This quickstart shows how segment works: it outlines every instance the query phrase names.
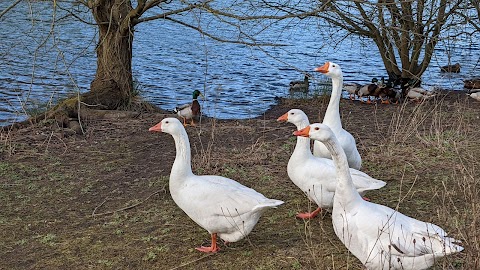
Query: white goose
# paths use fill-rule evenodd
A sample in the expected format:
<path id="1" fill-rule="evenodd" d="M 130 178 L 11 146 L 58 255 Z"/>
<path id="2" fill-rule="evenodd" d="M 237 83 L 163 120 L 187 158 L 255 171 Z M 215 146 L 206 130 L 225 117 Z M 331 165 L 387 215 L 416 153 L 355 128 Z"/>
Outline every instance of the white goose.
<path id="1" fill-rule="evenodd" d="M 357 149 L 355 139 L 350 133 L 343 129 L 340 117 L 339 106 L 341 96 L 343 80 L 343 76 L 342 71 L 339 65 L 332 62 L 327 62 L 322 66 L 314 69 L 332 78 L 332 91 L 330 99 L 323 121 L 323 123 L 329 126 L 337 137 L 347 156 L 349 167 L 359 170 L 361 167 L 361 157 Z M 314 150 L 313 152 L 315 156 L 327 158 L 331 159 L 331 156 L 328 150 L 321 142 L 315 141 L 314 144 Z"/>
<path id="2" fill-rule="evenodd" d="M 312 124 L 301 130 L 294 133 L 294 135 L 306 137 L 320 141 L 325 144 L 331 153 L 336 167 L 338 179 L 332 215 L 332 222 L 336 234 L 352 254 L 358 258 L 367 269 L 410 269 L 414 270 L 425 269 L 433 265 L 435 260 L 449 254 L 462 251 L 463 247 L 456 244 L 457 240 L 450 238 L 444 230 L 436 225 L 411 218 L 385 206 L 364 201 L 355 189 L 349 169 L 346 156 L 332 130 L 324 124 Z"/>
<path id="3" fill-rule="evenodd" d="M 310 149 L 310 139 L 299 137 L 298 136 L 296 146 L 288 162 L 287 170 L 289 177 L 295 185 L 301 189 L 306 194 L 309 199 L 317 204 L 318 208 L 310 213 L 302 213 L 296 214 L 298 218 L 306 219 L 315 217 L 320 212 L 322 208 L 331 210 L 337 181 L 335 168 L 332 160 L 313 156 Z M 356 190 L 363 196 L 366 191 L 371 190 L 378 189 L 386 185 L 385 182 L 375 179 L 362 172 L 355 169 L 350 169 Z M 285 121 L 294 124 L 298 130 L 305 128 L 310 124 L 307 115 L 302 111 L 298 109 L 292 109 L 277 119 L 277 121 Z"/>
<path id="4" fill-rule="evenodd" d="M 264 195 L 231 179 L 220 176 L 212 175 L 197 176 L 192 173 L 190 145 L 188 136 L 182 123 L 177 118 L 165 118 L 159 123 L 149 129 L 149 131 L 169 133 L 174 137 L 176 149 L 176 157 L 172 167 L 169 183 L 169 190 L 174 201 L 191 219 L 211 234 L 212 242 L 210 247 L 200 247 L 195 249 L 204 252 L 217 252 L 219 249 L 216 242 L 217 235 L 222 239 L 228 242 L 235 242 L 249 234 L 258 221 L 263 212 L 270 208 L 283 204 L 283 201 L 266 198 Z"/>

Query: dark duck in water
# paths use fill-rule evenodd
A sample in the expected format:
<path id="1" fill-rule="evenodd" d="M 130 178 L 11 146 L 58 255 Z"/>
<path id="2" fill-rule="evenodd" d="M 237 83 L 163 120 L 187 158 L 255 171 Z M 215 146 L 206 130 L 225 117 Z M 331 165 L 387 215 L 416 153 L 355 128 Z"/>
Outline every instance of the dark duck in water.
<path id="1" fill-rule="evenodd" d="M 204 97 L 203 96 L 199 90 L 195 90 L 193 93 L 193 99 L 192 103 L 185 104 L 177 107 L 174 110 L 175 113 L 183 119 L 183 125 L 185 126 L 189 125 L 185 122 L 190 119 L 190 125 L 195 126 L 195 124 L 194 119 L 201 115 L 201 108 L 199 103 L 197 99 L 199 95 L 200 96 Z"/>
<path id="2" fill-rule="evenodd" d="M 443 66 L 439 69 L 441 69 L 441 73 L 442 72 L 459 73 L 461 67 L 459 63 L 455 63 L 457 64 Z"/>

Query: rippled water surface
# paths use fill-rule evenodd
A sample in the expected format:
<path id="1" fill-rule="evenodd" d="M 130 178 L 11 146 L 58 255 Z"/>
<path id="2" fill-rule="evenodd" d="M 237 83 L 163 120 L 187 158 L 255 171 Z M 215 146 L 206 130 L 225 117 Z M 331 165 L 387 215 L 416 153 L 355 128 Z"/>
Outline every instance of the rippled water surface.
<path id="1" fill-rule="evenodd" d="M 254 117 L 260 115 L 275 102 L 275 96 L 288 96 L 288 85 L 290 80 L 302 80 L 302 71 L 308 71 L 315 75 L 314 83 L 327 80 L 324 76 L 310 72 L 313 68 L 327 61 L 333 61 L 341 65 L 346 81 L 368 82 L 374 77 L 387 76 L 375 46 L 354 37 L 341 43 L 330 41 L 329 37 L 338 38 L 334 32 L 320 32 L 314 20 L 304 20 L 295 23 L 287 22 L 272 27 L 269 31 L 262 33 L 262 40 L 288 46 L 255 48 L 237 44 L 219 43 L 202 36 L 195 31 L 170 22 L 159 20 L 137 25 L 133 51 L 133 73 L 144 98 L 167 110 L 191 100 L 191 94 L 196 88 L 206 95 L 201 104 L 204 112 L 209 116 L 226 119 Z M 51 6 L 44 1 L 30 5 L 19 5 L 1 19 L 0 24 L 0 125 L 24 119 L 26 114 L 49 104 L 69 94 L 88 91 L 96 69 L 95 47 L 97 35 L 95 27 L 68 18 L 53 25 Z M 478 76 L 479 47 L 478 42 L 458 40 L 451 46 L 442 43 L 437 46 L 436 53 L 429 68 L 422 78 L 425 85 L 457 90 L 463 89 L 463 79 Z M 450 63 L 461 62 L 463 71 L 458 74 L 439 73 L 439 66 L 448 64 L 450 56 Z M 0 4 L 0 11 L 9 5 L 3 0 Z M 55 16 L 60 19 L 64 15 L 59 9 Z M 89 13 L 84 13 L 83 18 L 90 20 Z M 222 26 L 211 28 L 221 32 Z"/>

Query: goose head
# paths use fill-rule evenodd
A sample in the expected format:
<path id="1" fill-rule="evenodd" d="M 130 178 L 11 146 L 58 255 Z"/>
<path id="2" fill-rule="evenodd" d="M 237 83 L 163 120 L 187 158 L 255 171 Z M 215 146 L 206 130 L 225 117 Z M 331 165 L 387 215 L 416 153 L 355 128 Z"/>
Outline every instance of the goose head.
<path id="1" fill-rule="evenodd" d="M 306 137 L 323 142 L 330 140 L 333 138 L 334 134 L 330 128 L 327 125 L 319 123 L 315 123 L 308 126 L 300 130 L 294 132 L 293 135 L 297 136 Z"/>
<path id="2" fill-rule="evenodd" d="M 181 134 L 184 129 L 184 128 L 182 124 L 178 119 L 174 118 L 166 118 L 154 126 L 150 128 L 149 127 L 149 131 L 154 132 L 162 132 L 167 133 L 173 135 L 177 134 Z"/>
<path id="3" fill-rule="evenodd" d="M 343 76 L 342 73 L 342 71 L 339 65 L 332 62 L 326 62 L 323 66 L 315 68 L 314 71 L 320 72 L 330 77 L 336 77 L 338 78 Z"/>
<path id="4" fill-rule="evenodd" d="M 279 122 L 288 122 L 293 124 L 297 126 L 301 125 L 303 121 L 304 122 L 307 121 L 308 123 L 308 118 L 306 114 L 301 110 L 297 109 L 291 109 L 286 113 L 281 116 L 276 120 Z"/>

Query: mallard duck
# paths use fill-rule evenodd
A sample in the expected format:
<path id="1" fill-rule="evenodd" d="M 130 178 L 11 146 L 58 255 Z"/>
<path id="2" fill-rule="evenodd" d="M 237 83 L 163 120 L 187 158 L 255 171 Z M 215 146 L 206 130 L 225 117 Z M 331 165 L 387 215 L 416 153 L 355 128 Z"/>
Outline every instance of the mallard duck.
<path id="1" fill-rule="evenodd" d="M 393 89 L 391 87 L 387 87 L 384 77 L 381 77 L 381 80 L 378 80 L 375 78 L 372 79 L 372 84 L 376 84 L 376 87 L 372 86 L 374 85 L 368 87 L 368 95 L 372 97 L 374 97 L 375 104 L 377 100 L 380 99 L 382 104 L 386 103 L 390 103 L 389 100 L 388 95 L 394 95 Z M 371 98 L 366 102 L 369 103 L 370 99 Z"/>
<path id="2" fill-rule="evenodd" d="M 337 173 L 337 183 L 332 213 L 332 222 L 335 233 L 351 253 L 360 260 L 366 269 L 380 269 L 384 270 L 397 269 L 409 269 L 414 270 L 425 269 L 433 265 L 435 261 L 446 255 L 462 251 L 463 247 L 458 245 L 459 241 L 453 238 L 448 237 L 446 231 L 434 224 L 414 219 L 388 207 L 363 200 L 354 186 L 345 153 L 333 132 L 327 125 L 317 123 L 295 132 L 293 135 L 307 137 L 322 142 L 331 152 Z"/>
<path id="3" fill-rule="evenodd" d="M 197 99 L 199 95 L 200 96 L 204 97 L 203 96 L 199 90 L 195 90 L 194 92 L 193 90 L 193 99 L 192 103 L 185 104 L 177 107 L 174 110 L 175 113 L 183 119 L 183 126 L 187 126 L 186 120 L 190 120 L 190 125 L 195 126 L 194 118 L 197 118 L 201 113 L 201 108 L 199 103 Z"/>
<path id="4" fill-rule="evenodd" d="M 384 77 L 383 78 L 382 76 L 381 81 L 377 82 L 378 87 L 373 94 L 379 98 L 380 98 L 382 104 L 389 104 L 393 101 L 396 105 L 401 97 L 401 89 L 396 89 L 393 87 L 393 83 L 391 79 L 386 83 L 385 84 Z"/>
<path id="5" fill-rule="evenodd" d="M 270 208 L 274 208 L 284 203 L 283 201 L 266 198 L 264 195 L 231 179 L 215 175 L 206 175 L 198 176 L 193 173 L 191 167 L 191 153 L 189 139 L 185 129 L 177 118 L 166 118 L 148 130 L 154 132 L 164 132 L 173 136 L 176 149 L 176 155 L 170 175 L 169 184 L 170 194 L 177 205 L 195 222 L 210 233 L 212 241 L 211 246 L 207 247 L 202 246 L 196 249 L 202 252 L 218 252 L 217 237 L 229 242 L 235 242 L 242 239 L 250 233 L 263 213 Z"/>
<path id="6" fill-rule="evenodd" d="M 397 104 L 401 97 L 401 89 L 396 89 L 392 87 L 385 86 L 380 89 L 380 93 L 379 97 L 381 98 L 381 103 L 384 104 L 388 104 L 392 103 Z"/>
<path id="7" fill-rule="evenodd" d="M 298 137 L 295 148 L 288 162 L 287 170 L 288 175 L 292 182 L 304 192 L 309 199 L 317 204 L 318 208 L 310 213 L 298 213 L 297 217 L 303 219 L 309 219 L 314 217 L 323 209 L 331 210 L 336 186 L 336 174 L 334 165 L 331 159 L 316 157 L 312 155 L 310 148 L 310 140 L 307 138 Z M 362 195 L 370 190 L 378 189 L 386 185 L 385 182 L 375 179 L 364 173 L 355 169 L 350 169 L 356 190 Z M 293 109 L 276 119 L 280 122 L 288 122 L 294 124 L 299 130 L 309 125 L 309 121 L 307 115 L 302 111 L 298 109 Z"/>
<path id="8" fill-rule="evenodd" d="M 369 103 L 371 103 L 371 96 L 374 95 L 375 92 L 378 91 L 379 86 L 378 83 L 378 79 L 374 78 L 372 79 L 372 83 L 365 85 L 360 88 L 358 92 L 358 95 L 362 103 L 364 102 L 362 98 L 362 97 L 366 97 L 368 98 L 366 102 Z"/>
<path id="9" fill-rule="evenodd" d="M 471 89 L 480 89 L 480 77 L 478 78 L 474 78 L 466 80 L 464 80 L 464 88 Z"/>
<path id="10" fill-rule="evenodd" d="M 289 92 L 299 92 L 308 93 L 309 89 L 309 74 L 306 73 L 303 81 L 291 81 L 289 85 Z"/>
<path id="11" fill-rule="evenodd" d="M 343 89 L 345 89 L 349 94 L 349 98 L 352 100 L 354 100 L 357 95 L 358 97 L 358 93 L 362 85 L 358 83 L 353 82 L 351 83 L 344 83 L 343 85 Z"/>
<path id="12" fill-rule="evenodd" d="M 348 161 L 350 167 L 359 170 L 361 167 L 361 157 L 357 149 L 355 139 L 350 133 L 343 129 L 340 117 L 339 109 L 343 82 L 343 74 L 339 65 L 332 62 L 327 62 L 322 66 L 317 68 L 314 70 L 332 78 L 332 91 L 328 106 L 324 118 L 323 123 L 329 126 L 340 140 L 342 147 L 347 154 Z M 317 156 L 331 159 L 331 155 L 322 143 L 318 142 L 314 142 L 314 155 Z"/>
<path id="13" fill-rule="evenodd" d="M 430 99 L 436 96 L 436 92 L 434 91 L 430 91 L 421 87 L 408 87 L 406 91 L 407 91 L 406 97 L 417 102 L 419 102 Z"/>
<path id="14" fill-rule="evenodd" d="M 441 67 L 441 72 L 460 73 L 459 72 L 461 67 L 459 63 L 455 63 L 457 64 L 450 65 L 446 65 Z"/>

